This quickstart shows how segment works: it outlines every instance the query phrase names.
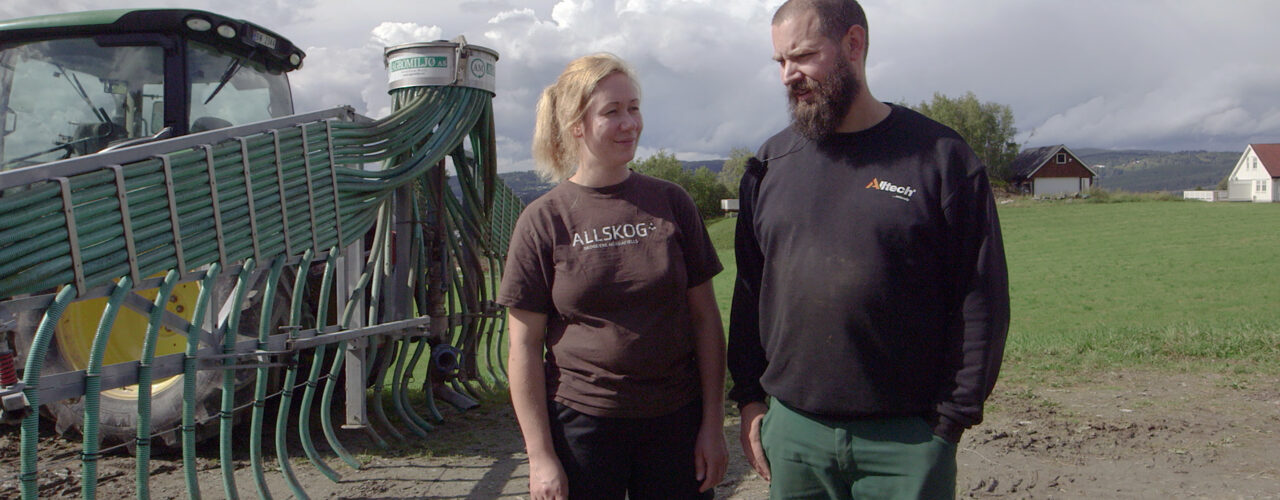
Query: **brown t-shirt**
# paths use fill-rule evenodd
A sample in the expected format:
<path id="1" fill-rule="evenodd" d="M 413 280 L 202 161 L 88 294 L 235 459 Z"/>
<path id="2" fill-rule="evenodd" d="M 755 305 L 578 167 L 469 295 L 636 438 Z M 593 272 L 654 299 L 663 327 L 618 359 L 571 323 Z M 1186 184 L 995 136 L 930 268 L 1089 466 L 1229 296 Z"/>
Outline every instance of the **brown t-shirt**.
<path id="1" fill-rule="evenodd" d="M 700 391 L 687 290 L 712 278 L 722 267 L 691 197 L 675 184 L 633 172 L 621 184 L 600 188 L 589 188 L 565 181 L 532 203 L 521 214 L 515 228 L 497 300 L 501 305 L 548 314 L 546 368 L 548 396 L 584 414 L 606 417 L 643 418 L 665 415 L 698 398 Z"/>

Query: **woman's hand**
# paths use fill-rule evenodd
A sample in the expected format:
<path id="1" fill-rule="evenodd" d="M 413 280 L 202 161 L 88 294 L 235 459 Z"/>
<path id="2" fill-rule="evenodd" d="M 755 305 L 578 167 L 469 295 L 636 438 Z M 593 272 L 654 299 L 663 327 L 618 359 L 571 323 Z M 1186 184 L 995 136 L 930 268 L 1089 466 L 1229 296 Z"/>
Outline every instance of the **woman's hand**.
<path id="1" fill-rule="evenodd" d="M 508 307 L 508 324 L 510 345 L 508 355 L 508 382 L 513 406 L 523 435 L 530 464 L 530 494 L 532 499 L 567 500 L 567 477 L 554 449 L 551 438 L 543 359 L 546 323 L 546 314 Z"/>
<path id="2" fill-rule="evenodd" d="M 699 492 L 704 492 L 718 485 L 724 477 L 727 467 L 727 447 L 722 428 L 722 421 L 709 422 L 704 421 L 700 428 L 695 446 L 695 462 L 696 478 L 700 481 Z"/>
<path id="3" fill-rule="evenodd" d="M 568 495 L 567 479 L 561 463 L 555 455 L 536 459 L 530 456 L 529 475 L 529 488 L 531 500 L 566 500 Z"/>
<path id="4" fill-rule="evenodd" d="M 714 487 L 723 479 L 727 466 L 727 449 L 723 433 L 724 409 L 725 341 L 712 281 L 708 280 L 701 284 L 690 288 L 686 294 L 693 324 L 695 352 L 697 360 L 702 398 L 702 420 L 695 445 L 695 470 L 697 480 L 701 482 L 699 491 L 704 492 Z"/>

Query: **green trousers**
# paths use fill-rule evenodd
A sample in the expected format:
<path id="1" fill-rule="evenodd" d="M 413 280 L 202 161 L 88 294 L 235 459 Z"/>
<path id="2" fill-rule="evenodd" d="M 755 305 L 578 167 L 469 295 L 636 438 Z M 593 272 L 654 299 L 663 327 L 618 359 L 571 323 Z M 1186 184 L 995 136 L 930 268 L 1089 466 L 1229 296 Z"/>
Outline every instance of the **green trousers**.
<path id="1" fill-rule="evenodd" d="M 802 413 L 774 400 L 762 423 L 762 443 L 771 471 L 770 499 L 952 499 L 955 495 L 956 469 L 956 445 L 934 434 L 923 418 L 910 417 L 858 420 L 833 420 Z"/>

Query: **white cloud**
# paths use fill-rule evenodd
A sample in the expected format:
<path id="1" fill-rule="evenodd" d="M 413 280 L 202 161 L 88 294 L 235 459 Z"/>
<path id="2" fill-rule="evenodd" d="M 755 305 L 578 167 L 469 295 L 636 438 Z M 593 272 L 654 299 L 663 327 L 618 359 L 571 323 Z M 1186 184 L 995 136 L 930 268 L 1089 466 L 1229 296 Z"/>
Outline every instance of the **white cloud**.
<path id="1" fill-rule="evenodd" d="M 939 91 L 955 97 L 971 90 L 981 99 L 1009 105 L 1027 145 L 1066 143 L 1074 147 L 1123 147 L 1240 150 L 1245 142 L 1280 142 L 1280 95 L 1273 90 L 1280 77 L 1280 54 L 1272 49 L 1272 21 L 1280 17 L 1280 3 L 1258 0 L 1223 2 L 1190 0 L 1153 7 L 1150 2 L 979 0 L 956 2 L 945 0 L 863 0 L 870 22 L 869 87 L 879 99 L 917 103 Z M 313 110 L 349 103 L 366 115 L 383 116 L 390 110 L 381 52 L 386 45 L 466 36 L 469 42 L 499 51 L 497 95 L 494 102 L 502 170 L 531 168 L 529 148 L 536 98 L 571 58 L 602 50 L 616 53 L 634 65 L 642 82 L 646 128 L 641 141 L 644 151 L 670 150 L 683 158 L 723 155 L 736 146 L 753 150 L 788 121 L 775 65 L 770 61 L 769 20 L 780 0 L 483 0 L 412 3 L 401 0 L 362 0 L 358 2 L 211 0 L 117 0 L 111 7 L 180 6 L 203 9 L 254 21 L 294 41 L 309 53 L 303 70 L 291 75 L 298 109 Z M 102 8 L 89 0 L 6 0 L 0 3 L 0 18 Z"/>
<path id="2" fill-rule="evenodd" d="M 680 152 L 681 157 L 723 156 L 733 147 L 754 148 L 766 137 L 785 123 L 783 100 L 769 56 L 768 23 L 772 10 L 765 1 L 716 2 L 705 0 L 632 0 L 622 1 L 562 0 L 545 9 L 525 8 L 502 11 L 488 18 L 485 37 L 500 54 L 498 95 L 494 105 L 508 123 L 499 122 L 499 133 L 526 138 L 531 135 L 533 106 L 542 88 L 551 82 L 570 59 L 593 52 L 608 51 L 625 58 L 636 70 L 643 88 L 646 128 L 641 140 L 642 152 L 663 149 Z"/>
<path id="3" fill-rule="evenodd" d="M 383 22 L 374 28 L 372 32 L 372 41 L 383 46 L 394 46 L 409 43 L 431 41 L 442 39 L 443 31 L 439 26 L 421 26 L 413 23 L 403 22 Z"/>

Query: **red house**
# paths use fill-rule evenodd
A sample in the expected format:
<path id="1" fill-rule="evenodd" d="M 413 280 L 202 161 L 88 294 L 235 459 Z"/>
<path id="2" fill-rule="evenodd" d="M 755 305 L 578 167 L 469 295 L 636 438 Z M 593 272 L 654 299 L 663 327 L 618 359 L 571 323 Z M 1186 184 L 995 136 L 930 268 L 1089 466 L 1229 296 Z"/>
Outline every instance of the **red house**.
<path id="1" fill-rule="evenodd" d="M 1054 145 L 1024 150 L 1015 158 L 1010 167 L 1011 175 L 1009 179 L 1011 186 L 1022 192 L 1036 197 L 1059 196 L 1072 196 L 1088 190 L 1095 182 L 1097 173 L 1064 145 Z"/>

